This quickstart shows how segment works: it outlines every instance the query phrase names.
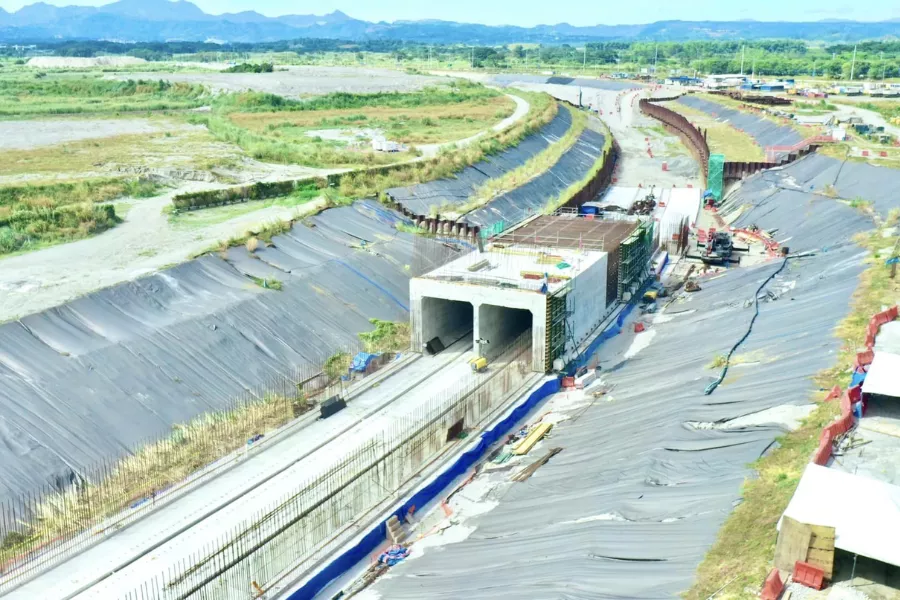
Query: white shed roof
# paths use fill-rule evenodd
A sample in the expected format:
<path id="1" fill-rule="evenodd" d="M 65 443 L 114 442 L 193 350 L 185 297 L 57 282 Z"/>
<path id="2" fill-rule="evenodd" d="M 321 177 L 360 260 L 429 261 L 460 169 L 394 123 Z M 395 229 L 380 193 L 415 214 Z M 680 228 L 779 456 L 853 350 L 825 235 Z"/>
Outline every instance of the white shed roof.
<path id="1" fill-rule="evenodd" d="M 900 355 L 887 352 L 881 352 L 876 350 L 873 362 L 869 367 L 862 389 L 863 393 L 870 394 L 875 394 L 900 398 Z"/>
<path id="2" fill-rule="evenodd" d="M 900 567 L 900 546 L 897 542 L 900 537 L 900 487 L 865 477 L 811 464 L 806 469 L 784 515 L 806 524 L 835 527 L 835 548 Z"/>

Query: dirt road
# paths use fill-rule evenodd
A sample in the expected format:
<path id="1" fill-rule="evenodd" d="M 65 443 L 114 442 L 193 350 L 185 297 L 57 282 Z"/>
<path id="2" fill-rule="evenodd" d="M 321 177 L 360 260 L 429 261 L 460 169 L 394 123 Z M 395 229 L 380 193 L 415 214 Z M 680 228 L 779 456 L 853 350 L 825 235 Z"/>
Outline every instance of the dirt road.
<path id="1" fill-rule="evenodd" d="M 192 229 L 172 226 L 162 209 L 171 203 L 172 196 L 185 192 L 228 187 L 220 184 L 190 183 L 159 197 L 134 202 L 122 224 L 98 236 L 0 260 L 0 322 L 12 319 L 52 307 L 93 291 L 155 272 L 168 265 L 180 262 L 220 241 L 244 234 L 247 230 L 270 221 L 298 217 L 320 210 L 324 200 L 318 199 L 295 208 L 271 207 L 240 216 L 222 223 Z M 276 180 L 285 178 L 285 170 L 280 169 L 256 180 Z M 320 171 L 295 169 L 294 177 L 310 176 Z"/>
<path id="2" fill-rule="evenodd" d="M 609 128 L 621 150 L 621 156 L 615 177 L 619 186 L 634 187 L 641 186 L 684 187 L 691 185 L 700 188 L 699 168 L 695 161 L 685 154 L 671 155 L 667 149 L 680 144 L 677 138 L 666 133 L 658 127 L 659 123 L 640 113 L 637 101 L 649 92 L 643 91 L 620 92 L 563 85 L 535 84 L 518 84 L 514 87 L 546 92 L 559 99 L 577 104 L 580 90 L 583 104 L 602 111 L 599 116 Z M 621 106 L 621 111 L 617 110 L 617 106 Z M 662 169 L 666 162 L 666 170 Z"/>

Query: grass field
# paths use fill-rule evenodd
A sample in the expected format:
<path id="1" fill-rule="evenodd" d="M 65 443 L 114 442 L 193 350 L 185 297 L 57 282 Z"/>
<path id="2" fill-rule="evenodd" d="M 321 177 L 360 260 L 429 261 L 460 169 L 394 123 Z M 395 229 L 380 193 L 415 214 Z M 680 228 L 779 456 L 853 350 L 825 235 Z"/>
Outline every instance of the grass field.
<path id="1" fill-rule="evenodd" d="M 80 239 L 102 232 L 116 225 L 122 219 L 116 212 L 114 205 L 104 203 L 123 197 L 148 197 L 157 194 L 160 186 L 149 181 L 130 179 L 97 179 L 70 183 L 0 187 L 0 255 L 32 250 L 58 243 Z"/>
<path id="2" fill-rule="evenodd" d="M 292 113 L 275 112 L 261 113 L 234 113 L 228 117 L 233 124 L 256 134 L 267 135 L 295 143 L 310 142 L 310 132 L 326 129 L 348 130 L 371 129 L 381 130 L 388 139 L 408 144 L 425 144 L 447 142 L 466 138 L 488 129 L 497 122 L 511 115 L 515 108 L 513 101 L 503 95 L 455 104 L 418 107 L 414 109 L 385 107 L 328 110 Z"/>
<path id="3" fill-rule="evenodd" d="M 385 174 L 363 172 L 346 175 L 341 179 L 340 192 L 343 197 L 357 198 L 379 194 L 388 188 L 418 183 L 452 176 L 466 166 L 473 164 L 485 157 L 517 144 L 528 135 L 532 134 L 550 122 L 557 114 L 558 104 L 545 94 L 516 91 L 516 93 L 527 100 L 531 107 L 526 117 L 515 125 L 496 135 L 484 138 L 462 148 L 444 149 L 434 160 L 424 161 L 410 165 L 406 168 L 392 171 Z"/>
<path id="4" fill-rule="evenodd" d="M 676 112 L 683 115 L 692 123 L 704 130 L 708 131 L 708 142 L 711 152 L 724 154 L 727 161 L 765 161 L 765 151 L 748 135 L 729 124 L 718 121 L 712 116 L 704 112 L 686 106 L 676 102 L 669 102 L 666 106 Z"/>
<path id="5" fill-rule="evenodd" d="M 108 113 L 186 109 L 202 106 L 210 100 L 204 87 L 163 81 L 129 80 L 123 81 L 107 80 L 102 73 L 93 70 L 86 72 L 0 72 L 0 118 L 19 118 L 42 115 Z"/>
<path id="6" fill-rule="evenodd" d="M 169 220 L 174 226 L 188 228 L 205 227 L 225 222 L 237 217 L 272 207 L 292 208 L 304 205 L 322 196 L 323 190 L 313 185 L 298 190 L 287 196 L 263 200 L 257 200 L 241 203 L 190 211 L 174 213 L 170 215 Z"/>
<path id="7" fill-rule="evenodd" d="M 758 474 L 757 478 L 746 480 L 742 491 L 743 501 L 729 517 L 720 531 L 716 542 L 699 568 L 696 583 L 685 596 L 688 600 L 705 600 L 715 594 L 719 598 L 754 598 L 772 564 L 777 534 L 775 526 L 791 498 L 818 442 L 822 429 L 839 415 L 838 402 L 821 403 L 823 393 L 815 393 L 810 400 L 820 403 L 798 430 L 779 438 L 777 448 L 751 466 Z M 837 362 L 833 368 L 817 375 L 815 379 L 818 388 L 829 389 L 835 385 L 846 387 L 849 383 L 851 367 L 857 348 L 863 347 L 869 318 L 887 305 L 893 305 L 900 294 L 900 280 L 889 279 L 889 269 L 879 260 L 871 257 L 868 269 L 863 273 L 852 301 L 851 313 L 836 327 L 835 334 L 842 343 Z M 895 246 L 896 237 L 884 238 L 880 230 L 870 234 L 863 234 L 856 240 L 871 251 Z M 888 226 L 897 225 L 897 214 L 889 218 Z"/>
<path id="8" fill-rule="evenodd" d="M 515 103 L 495 91 L 469 82 L 459 81 L 446 86 L 428 88 L 419 92 L 362 94 L 335 93 L 304 100 L 292 100 L 270 94 L 251 92 L 223 96 L 215 101 L 213 115 L 194 117 L 193 122 L 205 124 L 219 139 L 238 145 L 256 160 L 314 167 L 347 167 L 378 166 L 407 161 L 419 155 L 413 144 L 443 142 L 470 137 L 512 114 Z M 405 152 L 387 153 L 372 150 L 368 135 L 356 138 L 362 128 L 384 134 L 388 139 L 413 145 Z"/>

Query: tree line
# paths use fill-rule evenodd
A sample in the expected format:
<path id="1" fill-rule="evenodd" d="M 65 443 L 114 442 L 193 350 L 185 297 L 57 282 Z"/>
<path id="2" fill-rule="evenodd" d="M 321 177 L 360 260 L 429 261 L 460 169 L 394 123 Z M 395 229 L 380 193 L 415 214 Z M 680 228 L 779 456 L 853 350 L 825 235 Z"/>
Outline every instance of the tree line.
<path id="1" fill-rule="evenodd" d="M 617 41 L 590 42 L 579 46 L 569 45 L 516 44 L 491 46 L 441 45 L 393 40 L 376 40 L 356 41 L 309 38 L 276 42 L 221 44 L 201 42 L 169 42 L 127 44 L 99 41 L 73 41 L 41 44 L 36 51 L 63 56 L 88 57 L 106 54 L 125 54 L 155 61 L 167 60 L 179 55 L 197 55 L 202 60 L 248 60 L 251 53 L 280 52 L 303 56 L 330 53 L 354 53 L 358 62 L 364 62 L 366 53 L 385 54 L 398 64 L 429 62 L 437 66 L 442 63 L 468 63 L 476 68 L 500 70 L 510 69 L 587 68 L 605 71 L 630 71 L 656 66 L 661 74 L 676 70 L 684 74 L 717 74 L 743 71 L 764 76 L 801 76 L 816 75 L 839 79 L 849 79 L 852 70 L 855 79 L 900 77 L 900 41 L 870 41 L 853 44 L 816 45 L 800 40 L 783 39 L 742 41 L 631 42 Z M 14 48 L 4 48 L 0 52 L 14 56 Z M 852 66 L 854 49 L 857 59 Z"/>

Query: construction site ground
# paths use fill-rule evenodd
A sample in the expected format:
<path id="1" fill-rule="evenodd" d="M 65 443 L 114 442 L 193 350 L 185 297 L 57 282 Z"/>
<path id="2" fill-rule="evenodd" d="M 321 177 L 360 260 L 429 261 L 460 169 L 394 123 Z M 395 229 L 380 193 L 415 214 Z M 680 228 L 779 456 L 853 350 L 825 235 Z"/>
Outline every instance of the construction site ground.
<path id="1" fill-rule="evenodd" d="M 101 532 L 104 537 L 99 543 L 8 594 L 9 600 L 41 598 L 116 598 L 213 544 L 225 532 L 230 531 L 342 460 L 351 449 L 376 439 L 407 415 L 412 415 L 445 390 L 455 390 L 475 376 L 467 362 L 472 357 L 470 333 L 460 332 L 460 340 L 439 355 L 403 362 L 372 384 L 363 380 L 358 392 L 349 394 L 348 408 L 325 420 L 305 420 L 305 426 L 288 430 L 261 451 L 238 457 L 235 464 L 213 479 L 170 499 L 161 496 L 155 501 L 161 504 L 129 527 Z"/>

